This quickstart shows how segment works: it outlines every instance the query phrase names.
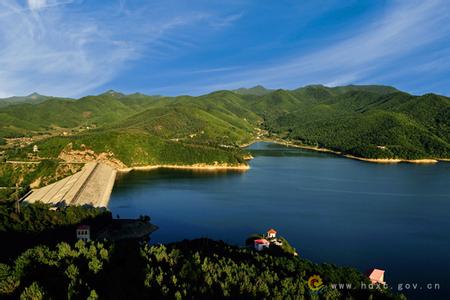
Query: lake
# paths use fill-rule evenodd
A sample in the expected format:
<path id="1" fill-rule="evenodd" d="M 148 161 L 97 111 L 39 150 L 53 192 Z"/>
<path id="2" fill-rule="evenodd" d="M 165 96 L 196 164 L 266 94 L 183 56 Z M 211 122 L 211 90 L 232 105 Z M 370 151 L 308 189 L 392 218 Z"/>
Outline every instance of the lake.
<path id="1" fill-rule="evenodd" d="M 206 172 L 162 169 L 151 171 L 137 171 L 119 176 L 112 194 L 109 206 L 115 217 L 136 217 L 143 214 L 151 216 L 152 222 L 161 228 L 151 236 L 151 243 L 162 243 L 201 237 L 220 239 L 236 245 L 243 245 L 246 238 L 253 233 L 263 233 L 272 226 L 295 247 L 301 256 L 318 263 L 325 262 L 355 267 L 362 271 L 374 268 L 386 269 L 385 280 L 396 288 L 398 283 L 418 284 L 418 291 L 402 290 L 411 298 L 432 297 L 448 298 L 450 277 L 450 162 L 431 165 L 399 164 L 385 165 L 353 160 L 333 155 L 267 143 L 257 143 L 248 148 L 255 158 L 250 162 L 251 168 L 248 172 Z M 427 283 L 440 284 L 440 290 L 428 290 Z"/>

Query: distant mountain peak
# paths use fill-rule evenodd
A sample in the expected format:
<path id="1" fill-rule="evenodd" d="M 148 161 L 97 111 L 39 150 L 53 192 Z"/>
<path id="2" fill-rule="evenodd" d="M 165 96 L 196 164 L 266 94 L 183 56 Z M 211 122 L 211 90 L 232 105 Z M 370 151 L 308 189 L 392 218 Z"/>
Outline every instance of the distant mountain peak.
<path id="1" fill-rule="evenodd" d="M 304 86 L 304 88 L 326 88 L 326 86 L 322 84 L 311 84 Z"/>
<path id="2" fill-rule="evenodd" d="M 2 99 L 0 99 L 0 107 L 4 107 L 9 105 L 25 103 L 33 104 L 37 104 L 52 98 L 53 97 L 42 95 L 36 92 L 34 92 L 26 96 L 14 96 Z"/>
<path id="3" fill-rule="evenodd" d="M 260 85 L 256 85 L 250 89 L 262 89 L 266 90 L 266 88 L 264 86 Z"/>
<path id="4" fill-rule="evenodd" d="M 40 94 L 36 92 L 34 92 L 22 98 L 27 98 L 29 99 L 36 100 L 44 98 L 48 98 L 49 97 Z"/>
<path id="5" fill-rule="evenodd" d="M 256 85 L 256 86 L 249 88 L 241 88 L 234 90 L 233 91 L 233 92 L 244 95 L 259 95 L 259 96 L 267 94 L 273 91 L 274 90 L 268 89 L 267 90 L 264 86 L 260 85 Z"/>
<path id="6" fill-rule="evenodd" d="M 343 94 L 348 92 L 357 91 L 369 92 L 379 94 L 388 94 L 398 92 L 400 91 L 391 86 L 379 85 L 367 85 L 351 84 L 343 86 L 327 86 L 320 84 L 312 84 L 292 90 L 294 91 L 316 90 L 329 93 L 339 94 Z"/>
<path id="7" fill-rule="evenodd" d="M 102 94 L 103 95 L 108 95 L 116 97 L 121 97 L 125 96 L 124 94 L 111 89 L 107 91 Z"/>

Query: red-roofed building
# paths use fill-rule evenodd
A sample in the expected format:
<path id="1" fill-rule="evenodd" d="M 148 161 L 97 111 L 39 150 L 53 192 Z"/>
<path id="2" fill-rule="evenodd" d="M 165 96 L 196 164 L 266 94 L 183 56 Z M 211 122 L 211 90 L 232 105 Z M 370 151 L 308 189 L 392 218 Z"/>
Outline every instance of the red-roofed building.
<path id="1" fill-rule="evenodd" d="M 255 240 L 254 241 L 254 247 L 257 251 L 261 251 L 265 248 L 269 248 L 270 244 L 271 243 L 267 240 L 265 239 L 257 239 Z"/>
<path id="2" fill-rule="evenodd" d="M 88 225 L 79 225 L 76 230 L 76 233 L 77 239 L 85 241 L 89 241 L 90 239 L 90 226 Z"/>
<path id="3" fill-rule="evenodd" d="M 267 232 L 267 237 L 270 238 L 276 238 L 277 231 L 276 230 L 271 228 L 271 230 L 270 228 Z"/>
<path id="4" fill-rule="evenodd" d="M 384 279 L 384 275 L 385 271 L 383 270 L 377 269 L 373 269 L 369 274 L 369 279 L 370 279 L 372 284 L 380 284 L 384 285 L 385 283 Z"/>

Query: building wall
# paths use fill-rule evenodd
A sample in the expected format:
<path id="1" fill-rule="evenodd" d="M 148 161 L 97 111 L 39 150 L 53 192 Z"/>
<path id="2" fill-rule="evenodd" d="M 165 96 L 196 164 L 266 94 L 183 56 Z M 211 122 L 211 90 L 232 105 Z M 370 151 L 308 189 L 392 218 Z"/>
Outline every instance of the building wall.
<path id="1" fill-rule="evenodd" d="M 89 241 L 90 239 L 90 231 L 85 229 L 81 229 L 83 230 L 78 230 L 76 231 L 77 239 L 80 239 L 85 241 Z"/>

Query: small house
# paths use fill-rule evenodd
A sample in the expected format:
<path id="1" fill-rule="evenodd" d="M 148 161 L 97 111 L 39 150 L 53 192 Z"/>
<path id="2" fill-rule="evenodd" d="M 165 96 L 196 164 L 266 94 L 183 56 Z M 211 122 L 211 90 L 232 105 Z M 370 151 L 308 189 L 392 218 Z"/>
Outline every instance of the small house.
<path id="1" fill-rule="evenodd" d="M 372 284 L 380 284 L 384 285 L 385 283 L 384 279 L 384 275 L 385 271 L 383 270 L 377 269 L 373 269 L 369 274 L 369 278 Z"/>
<path id="2" fill-rule="evenodd" d="M 76 233 L 77 239 L 85 241 L 89 241 L 90 239 L 90 226 L 86 225 L 79 225 L 76 230 Z"/>
<path id="3" fill-rule="evenodd" d="M 257 239 L 255 240 L 254 241 L 254 246 L 255 250 L 260 251 L 261 251 L 265 248 L 269 248 L 270 244 L 270 242 L 265 239 Z"/>
<path id="4" fill-rule="evenodd" d="M 271 228 L 271 230 L 270 228 L 267 232 L 267 237 L 270 238 L 276 238 L 277 231 L 276 230 Z"/>

